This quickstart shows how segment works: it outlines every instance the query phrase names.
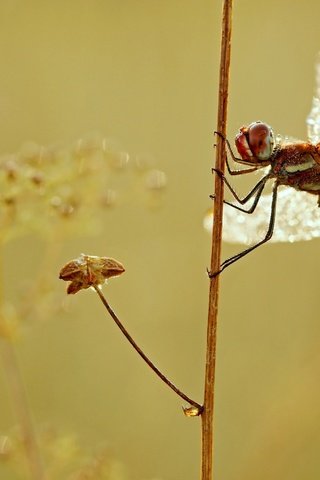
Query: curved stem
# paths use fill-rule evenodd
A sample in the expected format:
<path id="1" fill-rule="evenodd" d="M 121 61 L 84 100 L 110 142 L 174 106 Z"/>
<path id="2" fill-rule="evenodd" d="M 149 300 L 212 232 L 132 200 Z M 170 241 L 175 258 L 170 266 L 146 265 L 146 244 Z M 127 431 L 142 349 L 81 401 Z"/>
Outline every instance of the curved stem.
<path id="1" fill-rule="evenodd" d="M 126 338 L 136 351 L 161 380 L 179 396 L 191 405 L 198 409 L 198 414 L 200 414 L 202 410 L 202 406 L 190 398 L 173 384 L 151 361 L 145 354 L 137 344 L 128 332 L 116 314 L 107 301 L 101 290 L 98 286 L 94 286 L 94 288 L 108 312 Z"/>
<path id="2" fill-rule="evenodd" d="M 215 374 L 216 356 L 217 325 L 219 283 L 220 276 L 217 275 L 210 278 L 209 307 L 208 314 L 205 380 L 204 402 L 202 416 L 202 459 L 201 476 L 202 480 L 211 480 L 213 477 L 213 457 L 214 431 L 213 426 Z M 219 94 L 219 100 L 217 126 L 216 130 L 222 134 L 218 136 L 217 143 L 215 168 L 224 173 L 226 153 L 225 148 L 227 109 L 230 57 L 231 37 L 231 22 L 232 0 L 224 0 L 222 24 L 221 52 L 220 67 Z M 210 271 L 215 272 L 219 271 L 220 265 L 223 209 L 223 181 L 220 175 L 215 175 L 215 199 L 213 209 L 214 220 L 212 234 L 212 242 Z"/>

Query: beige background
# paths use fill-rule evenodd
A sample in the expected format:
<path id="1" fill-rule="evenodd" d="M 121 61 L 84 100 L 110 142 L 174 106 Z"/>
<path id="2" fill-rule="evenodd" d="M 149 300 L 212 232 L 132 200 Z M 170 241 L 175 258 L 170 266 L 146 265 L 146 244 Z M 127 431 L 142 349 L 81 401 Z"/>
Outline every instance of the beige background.
<path id="1" fill-rule="evenodd" d="M 105 234 L 95 238 L 79 234 L 65 243 L 50 275 L 54 277 L 64 262 L 83 252 L 116 257 L 125 264 L 126 274 L 110 284 L 106 291 L 111 302 L 141 345 L 174 381 L 200 402 L 202 397 L 208 284 L 204 268 L 209 264 L 210 238 L 201 226 L 204 213 L 210 205 L 213 131 L 215 127 L 220 33 L 220 1 L 139 0 L 45 1 L 2 0 L 0 22 L 0 152 L 16 152 L 27 139 L 47 145 L 58 142 L 69 143 L 93 130 L 118 138 L 130 152 L 149 152 L 168 177 L 168 186 L 161 208 L 153 212 L 129 198 L 105 217 Z M 320 478 L 319 296 L 320 242 L 265 246 L 222 274 L 216 390 L 216 478 L 226 480 L 295 480 Z M 107 318 L 98 300 L 89 292 L 82 292 L 68 302 L 68 311 L 30 328 L 18 344 L 18 354 L 37 426 L 49 424 L 63 433 L 77 435 L 89 453 L 105 445 L 124 468 L 124 477 L 133 480 L 189 480 L 198 478 L 200 427 L 198 419 L 185 419 L 181 412 L 181 402 L 150 373 Z M 263 118 L 277 131 L 305 139 L 305 118 L 310 108 L 314 84 L 314 59 L 320 47 L 320 3 L 316 0 L 305 2 L 287 0 L 235 1 L 228 133 L 231 138 L 241 124 Z M 9 297 L 15 295 L 18 278 L 28 278 L 39 261 L 42 245 L 41 240 L 29 236 L 10 243 L 4 253 L 6 291 Z M 4 374 L 0 371 L 0 431 L 6 435 L 15 423 Z M 14 472 L 7 463 L 0 463 L 0 477 L 6 480 L 27 478 Z M 247 190 L 255 178 L 239 179 L 239 190 Z M 58 297 L 65 299 L 65 285 L 57 280 Z M 242 247 L 225 245 L 224 257 Z"/>

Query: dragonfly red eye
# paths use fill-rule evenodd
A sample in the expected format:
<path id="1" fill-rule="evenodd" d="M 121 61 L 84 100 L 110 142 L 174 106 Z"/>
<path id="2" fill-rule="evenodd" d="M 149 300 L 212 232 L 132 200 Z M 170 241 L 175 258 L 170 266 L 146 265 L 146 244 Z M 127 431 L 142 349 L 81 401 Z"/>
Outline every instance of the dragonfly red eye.
<path id="1" fill-rule="evenodd" d="M 274 137 L 273 132 L 270 126 L 264 123 L 260 122 L 255 122 L 248 126 L 248 143 L 252 152 L 253 156 L 260 160 L 268 160 L 272 154 L 274 146 Z"/>
<path id="2" fill-rule="evenodd" d="M 247 140 L 247 129 L 246 127 L 242 127 L 239 132 L 235 138 L 235 144 L 238 151 L 240 155 L 243 160 L 248 160 L 248 161 L 254 156 L 252 151 L 251 150 Z"/>

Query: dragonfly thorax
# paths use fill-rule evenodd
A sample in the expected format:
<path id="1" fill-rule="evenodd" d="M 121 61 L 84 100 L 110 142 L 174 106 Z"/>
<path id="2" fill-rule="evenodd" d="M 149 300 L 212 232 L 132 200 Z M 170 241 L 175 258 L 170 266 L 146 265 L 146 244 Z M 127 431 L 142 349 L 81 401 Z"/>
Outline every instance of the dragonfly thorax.
<path id="1" fill-rule="evenodd" d="M 236 135 L 235 141 L 236 147 L 241 157 L 246 163 L 259 164 L 268 164 L 273 154 L 275 142 L 272 128 L 265 123 L 258 121 L 252 123 L 248 126 L 244 126 L 240 128 L 240 132 Z"/>

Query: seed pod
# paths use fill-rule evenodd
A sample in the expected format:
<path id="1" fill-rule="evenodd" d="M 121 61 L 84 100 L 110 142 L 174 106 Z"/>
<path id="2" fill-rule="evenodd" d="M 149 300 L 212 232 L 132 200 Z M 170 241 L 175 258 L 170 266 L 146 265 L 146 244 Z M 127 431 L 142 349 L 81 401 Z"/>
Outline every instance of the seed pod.
<path id="1" fill-rule="evenodd" d="M 70 261 L 60 270 L 59 278 L 66 281 L 71 281 L 66 292 L 69 294 L 74 294 L 82 289 L 86 289 L 92 286 L 98 286 L 104 284 L 107 279 L 122 274 L 125 270 L 122 264 L 116 260 L 108 257 L 100 257 L 81 254 L 78 258 Z"/>

